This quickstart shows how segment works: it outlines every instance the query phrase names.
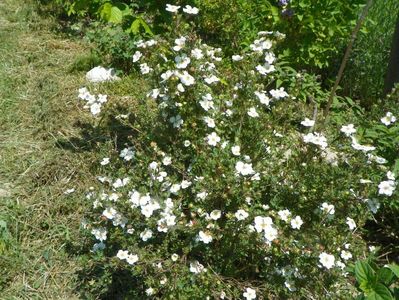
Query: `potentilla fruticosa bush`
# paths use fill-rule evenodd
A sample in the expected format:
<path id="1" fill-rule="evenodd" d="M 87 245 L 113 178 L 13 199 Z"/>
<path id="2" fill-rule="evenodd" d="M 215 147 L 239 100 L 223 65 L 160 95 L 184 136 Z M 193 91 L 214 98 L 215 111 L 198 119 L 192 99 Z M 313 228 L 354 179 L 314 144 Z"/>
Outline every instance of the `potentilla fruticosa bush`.
<path id="1" fill-rule="evenodd" d="M 170 32 L 146 41 L 139 41 L 133 59 L 138 71 L 152 87 L 142 104 L 157 103 L 157 117 L 144 128 L 137 129 L 132 125 L 132 131 L 140 131 L 143 138 L 135 139 L 117 154 L 99 161 L 99 186 L 91 188 L 86 198 L 93 202 L 93 211 L 84 225 L 95 241 L 92 259 L 117 273 L 130 274 L 123 288 L 130 297 L 173 299 L 225 299 L 318 298 L 345 297 L 355 292 L 347 279 L 346 266 L 363 255 L 367 248 L 359 234 L 364 223 L 377 209 L 380 200 L 397 196 L 395 175 L 372 145 L 362 144 L 356 136 L 356 125 L 344 123 L 319 127 L 315 107 L 325 102 L 323 95 L 317 82 L 277 61 L 273 49 L 285 36 L 278 32 L 261 32 L 248 51 L 224 58 L 222 51 L 202 43 L 191 29 L 190 22 L 199 12 L 195 7 L 167 5 L 166 10 L 175 17 Z M 85 87 L 78 94 L 95 117 L 102 118 L 113 113 L 105 95 L 94 95 Z M 393 125 L 395 116 L 387 116 L 384 124 Z M 129 126 L 129 116 L 118 116 Z"/>

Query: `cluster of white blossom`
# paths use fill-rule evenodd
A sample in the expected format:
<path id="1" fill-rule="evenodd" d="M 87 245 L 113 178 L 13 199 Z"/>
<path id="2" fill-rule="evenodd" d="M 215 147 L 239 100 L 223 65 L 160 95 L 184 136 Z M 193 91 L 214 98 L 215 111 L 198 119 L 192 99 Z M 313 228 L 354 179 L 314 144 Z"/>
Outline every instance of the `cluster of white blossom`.
<path id="1" fill-rule="evenodd" d="M 101 112 L 101 108 L 103 104 L 107 102 L 107 95 L 99 94 L 96 96 L 90 93 L 86 87 L 84 87 L 79 89 L 79 91 L 78 98 L 86 101 L 88 103 L 83 107 L 85 108 L 89 108 L 91 113 L 95 116 L 99 114 Z"/>

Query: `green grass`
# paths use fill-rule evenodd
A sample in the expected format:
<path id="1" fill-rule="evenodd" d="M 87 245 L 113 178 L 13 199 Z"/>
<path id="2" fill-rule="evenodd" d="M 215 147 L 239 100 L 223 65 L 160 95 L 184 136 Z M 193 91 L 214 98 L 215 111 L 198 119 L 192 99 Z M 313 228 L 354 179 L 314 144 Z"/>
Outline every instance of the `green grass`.
<path id="1" fill-rule="evenodd" d="M 81 187 L 91 183 L 88 175 L 91 162 L 95 159 L 94 154 L 69 147 L 60 147 L 58 141 L 62 139 L 69 140 L 80 135 L 80 130 L 76 123 L 78 119 L 83 120 L 76 98 L 76 90 L 83 83 L 84 73 L 72 74 L 67 71 L 75 57 L 86 52 L 84 46 L 74 41 L 62 39 L 50 32 L 52 21 L 43 19 L 37 15 L 31 2 L 7 0 L 0 3 L 0 177 L 0 281 L 1 299 L 70 299 L 79 298 L 76 289 L 80 258 L 71 248 L 80 242 L 79 228 L 85 208 L 85 202 Z M 78 191 L 68 196 L 64 195 L 64 191 L 72 186 Z"/>
<path id="2" fill-rule="evenodd" d="M 81 223 L 88 208 L 84 195 L 88 187 L 96 183 L 92 175 L 101 157 L 110 155 L 122 139 L 118 134 L 117 124 L 110 124 L 108 131 L 99 131 L 93 128 L 93 119 L 77 98 L 77 89 L 85 85 L 85 72 L 99 61 L 93 58 L 88 45 L 69 37 L 65 38 L 58 32 L 53 32 L 58 25 L 50 16 L 38 15 L 36 3 L 29 0 L 5 0 L 0 3 L 0 192 L 0 299 L 76 299 L 81 297 L 79 286 L 85 279 L 86 255 L 89 250 L 87 240 L 81 230 Z M 133 77 L 128 77 L 123 80 L 97 87 L 98 91 L 108 91 L 110 106 L 117 99 L 133 107 L 137 104 L 136 98 L 146 86 Z M 69 195 L 63 193 L 70 188 L 75 188 L 76 192 Z"/>

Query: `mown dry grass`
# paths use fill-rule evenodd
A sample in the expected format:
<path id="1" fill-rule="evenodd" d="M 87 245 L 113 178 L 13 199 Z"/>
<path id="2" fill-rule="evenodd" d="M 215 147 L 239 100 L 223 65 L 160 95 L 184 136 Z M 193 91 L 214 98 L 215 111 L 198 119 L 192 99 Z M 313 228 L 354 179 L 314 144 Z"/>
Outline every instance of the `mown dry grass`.
<path id="1" fill-rule="evenodd" d="M 76 57 L 87 51 L 85 46 L 75 41 L 66 40 L 49 31 L 51 20 L 44 20 L 36 14 L 32 2 L 7 0 L 0 3 L 0 197 L 0 281 L 1 299 L 73 299 L 79 297 L 75 289 L 80 259 L 77 252 L 69 250 L 80 243 L 79 227 L 85 208 L 85 200 L 81 193 L 90 183 L 91 179 L 89 175 L 91 163 L 96 160 L 95 154 L 82 150 L 71 142 L 72 138 L 80 139 L 81 131 L 76 121 L 85 122 L 85 118 L 76 99 L 76 91 L 83 83 L 85 73 L 69 73 L 69 67 Z M 65 189 L 74 187 L 77 192 L 69 195 L 64 194 Z M 60 139 L 67 142 L 60 145 Z"/>

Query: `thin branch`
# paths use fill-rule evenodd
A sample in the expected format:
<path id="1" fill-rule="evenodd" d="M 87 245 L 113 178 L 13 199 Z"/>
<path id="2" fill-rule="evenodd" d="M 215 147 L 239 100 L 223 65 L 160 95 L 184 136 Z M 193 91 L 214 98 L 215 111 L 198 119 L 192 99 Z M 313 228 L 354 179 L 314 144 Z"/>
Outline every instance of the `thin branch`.
<path id="1" fill-rule="evenodd" d="M 357 36 L 366 17 L 368 13 L 369 9 L 373 3 L 373 0 L 368 0 L 368 1 L 362 12 L 362 13 L 352 33 L 350 42 L 349 43 L 342 61 L 341 64 L 337 77 L 330 95 L 328 101 L 326 108 L 324 111 L 324 117 L 326 118 L 328 115 L 334 98 L 336 93 L 336 91 L 343 76 L 343 75 L 347 62 L 352 51 L 353 46 Z"/>

